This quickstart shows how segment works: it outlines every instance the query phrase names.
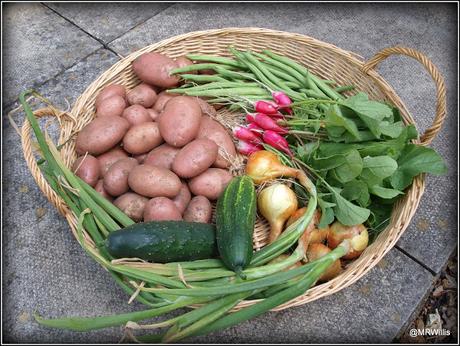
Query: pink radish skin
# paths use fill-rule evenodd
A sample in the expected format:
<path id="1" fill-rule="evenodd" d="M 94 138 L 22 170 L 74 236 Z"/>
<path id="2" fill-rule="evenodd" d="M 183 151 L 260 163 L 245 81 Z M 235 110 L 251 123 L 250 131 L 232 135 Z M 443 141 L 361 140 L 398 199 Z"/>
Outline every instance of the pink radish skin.
<path id="1" fill-rule="evenodd" d="M 256 112 L 259 112 L 267 115 L 276 114 L 278 111 L 279 106 L 276 103 L 268 101 L 259 100 L 254 103 L 254 107 Z"/>
<path id="2" fill-rule="evenodd" d="M 261 145 L 249 143 L 241 140 L 237 142 L 237 148 L 238 152 L 242 154 L 247 156 L 255 152 L 262 150 L 263 148 Z"/>
<path id="3" fill-rule="evenodd" d="M 256 124 L 264 130 L 271 130 L 277 132 L 281 134 L 286 134 L 288 131 L 284 128 L 278 125 L 274 119 L 273 119 L 269 116 L 265 114 L 259 113 L 255 113 L 257 114 L 248 114 L 246 115 L 246 119 L 249 123 L 252 122 L 256 123 Z"/>
<path id="4" fill-rule="evenodd" d="M 270 145 L 276 149 L 280 150 L 286 153 L 290 156 L 292 157 L 293 155 L 285 138 L 280 135 L 280 134 L 275 132 L 271 130 L 266 130 L 263 135 L 263 139 L 265 143 Z"/>
<path id="5" fill-rule="evenodd" d="M 257 136 L 260 138 L 262 138 L 263 129 L 253 122 L 251 122 L 245 127 L 248 129 L 252 132 Z"/>
<path id="6" fill-rule="evenodd" d="M 256 144 L 261 143 L 261 140 L 259 136 L 249 129 L 245 127 L 240 126 L 236 126 L 233 130 L 233 135 L 238 139 L 243 140 L 247 142 Z"/>
<path id="7" fill-rule="evenodd" d="M 292 114 L 292 110 L 290 107 L 290 106 L 292 103 L 291 99 L 283 92 L 281 91 L 274 91 L 273 93 L 272 91 L 272 96 L 275 101 L 278 105 L 279 107 L 285 110 L 290 114 Z"/>

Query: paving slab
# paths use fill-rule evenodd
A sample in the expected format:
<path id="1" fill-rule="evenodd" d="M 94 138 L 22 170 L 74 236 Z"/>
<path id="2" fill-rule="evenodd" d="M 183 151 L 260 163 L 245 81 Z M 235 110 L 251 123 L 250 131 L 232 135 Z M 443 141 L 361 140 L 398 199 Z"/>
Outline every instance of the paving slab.
<path id="1" fill-rule="evenodd" d="M 172 5 L 171 3 L 113 3 L 109 6 L 105 3 L 45 3 L 45 5 L 50 7 L 61 15 L 74 23 L 93 36 L 107 43 L 120 36 L 149 18 L 153 17 L 164 9 Z"/>
<path id="2" fill-rule="evenodd" d="M 49 9 L 39 3 L 8 3 L 3 6 L 3 80 L 3 105 L 7 105 L 16 100 L 20 92 L 28 88 L 35 87 L 75 64 L 79 60 L 87 56 L 102 46 L 101 44 Z"/>
<path id="3" fill-rule="evenodd" d="M 304 34 L 331 43 L 369 59 L 379 50 L 391 46 L 402 45 L 416 49 L 425 54 L 434 62 L 445 79 L 447 91 L 447 115 L 444 126 L 431 145 L 445 158 L 449 169 L 448 176 L 439 179 L 444 188 L 438 189 L 436 185 L 429 186 L 420 206 L 418 217 L 424 218 L 423 214 L 434 214 L 431 210 L 435 208 L 438 219 L 446 220 L 445 232 L 431 232 L 416 242 L 420 235 L 413 221 L 399 245 L 435 271 L 439 271 L 455 247 L 457 235 L 455 214 L 457 209 L 456 199 L 452 197 L 456 194 L 457 158 L 458 127 L 457 108 L 457 45 L 457 23 L 454 4 L 317 4 L 305 3 L 275 4 L 181 4 L 172 6 L 113 42 L 109 47 L 124 55 L 160 40 L 191 31 L 229 27 L 260 27 Z M 381 63 L 377 68 L 380 74 L 392 85 L 415 119 L 420 134 L 432 124 L 435 111 L 436 90 L 432 79 L 419 62 L 406 57 L 395 56 Z M 430 204 L 434 200 L 439 201 L 443 206 Z M 434 180 L 427 180 L 430 185 Z"/>

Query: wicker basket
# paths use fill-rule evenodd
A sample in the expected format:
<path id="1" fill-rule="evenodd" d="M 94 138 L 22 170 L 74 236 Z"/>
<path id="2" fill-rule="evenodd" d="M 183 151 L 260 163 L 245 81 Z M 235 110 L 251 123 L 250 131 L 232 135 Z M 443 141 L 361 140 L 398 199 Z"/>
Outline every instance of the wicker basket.
<path id="1" fill-rule="evenodd" d="M 342 85 L 355 84 L 358 90 L 368 93 L 370 98 L 388 101 L 399 108 L 407 125 L 415 122 L 406 107 L 391 87 L 374 70 L 375 66 L 390 55 L 397 54 L 409 56 L 419 61 L 432 76 L 437 88 L 437 105 L 434 123 L 421 137 L 419 143 L 426 145 L 430 143 L 439 131 L 445 117 L 446 103 L 445 89 L 443 79 L 436 68 L 427 57 L 412 49 L 397 47 L 384 49 L 376 54 L 372 59 L 366 62 L 356 54 L 342 50 L 334 46 L 303 35 L 257 28 L 228 28 L 189 33 L 171 38 L 146 47 L 129 55 L 114 65 L 93 82 L 79 98 L 70 112 L 64 114 L 53 107 L 44 108 L 35 112 L 36 117 L 49 116 L 58 116 L 61 128 L 59 143 L 64 143 L 93 119 L 95 112 L 95 97 L 104 86 L 113 83 L 120 83 L 131 89 L 139 83 L 131 68 L 132 61 L 143 53 L 154 51 L 164 53 L 171 57 L 194 53 L 228 56 L 227 46 L 232 45 L 239 49 L 250 49 L 256 51 L 267 49 L 283 54 L 310 68 L 312 72 L 326 79 L 333 79 Z M 402 199 L 395 205 L 390 224 L 366 250 L 337 277 L 330 281 L 312 288 L 303 295 L 277 308 L 279 310 L 303 304 L 334 293 L 352 284 L 378 263 L 381 258 L 392 248 L 407 227 L 416 210 L 424 190 L 424 175 L 417 177 Z M 67 220 L 75 236 L 77 219 L 65 204 L 47 184 L 38 167 L 33 154 L 30 124 L 26 121 L 22 129 L 22 142 L 24 154 L 29 168 L 39 187 L 51 202 Z M 258 219 L 254 236 L 254 248 L 258 249 L 265 244 L 268 232 L 268 224 Z M 76 157 L 74 140 L 70 140 L 63 147 L 61 152 L 66 165 L 70 167 Z M 234 125 L 236 117 L 223 108 L 218 113 L 218 119 L 227 127 Z M 254 303 L 255 300 L 240 302 L 235 310 Z M 141 267 L 150 265 L 140 262 L 123 264 Z M 85 239 L 89 247 L 94 245 L 87 235 Z"/>

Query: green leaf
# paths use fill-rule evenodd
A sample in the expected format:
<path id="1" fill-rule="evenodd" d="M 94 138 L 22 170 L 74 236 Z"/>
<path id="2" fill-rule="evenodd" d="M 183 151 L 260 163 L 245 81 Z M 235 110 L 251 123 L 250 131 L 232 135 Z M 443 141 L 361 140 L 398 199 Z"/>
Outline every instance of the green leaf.
<path id="1" fill-rule="evenodd" d="M 340 194 L 346 199 L 350 201 L 356 201 L 362 206 L 367 206 L 370 201 L 370 197 L 367 184 L 365 182 L 358 180 L 353 180 L 344 185 L 343 189 Z"/>
<path id="2" fill-rule="evenodd" d="M 311 165 L 315 170 L 322 171 L 329 170 L 338 167 L 343 164 L 345 164 L 347 160 L 345 155 L 341 154 L 330 156 L 328 157 L 315 159 L 311 161 Z"/>
<path id="3" fill-rule="evenodd" d="M 363 167 L 363 160 L 357 150 L 353 149 L 346 154 L 345 161 L 346 162 L 334 169 L 336 179 L 343 183 L 349 182 L 361 174 Z"/>
<path id="4" fill-rule="evenodd" d="M 403 192 L 395 189 L 387 188 L 377 185 L 375 185 L 371 187 L 370 186 L 369 190 L 371 194 L 378 196 L 385 199 L 391 199 L 399 195 L 405 194 Z"/>
<path id="5" fill-rule="evenodd" d="M 378 156 L 372 157 L 368 156 L 363 158 L 363 168 L 367 169 L 374 175 L 383 179 L 390 176 L 395 172 L 398 167 L 397 161 L 388 156 Z"/>
<path id="6" fill-rule="evenodd" d="M 325 201 L 321 198 L 318 198 L 318 205 L 320 206 L 321 210 L 321 217 L 318 226 L 319 230 L 326 227 L 334 221 L 334 212 L 332 208 L 332 207 L 336 206 L 334 205 L 336 204 Z"/>
<path id="7" fill-rule="evenodd" d="M 408 144 L 403 151 L 398 159 L 398 167 L 396 171 L 392 176 L 390 181 L 393 188 L 400 190 L 403 190 L 411 184 L 414 177 L 422 173 L 429 173 L 437 175 L 441 175 L 447 173 L 447 167 L 442 157 L 437 152 L 430 148 L 413 144 Z"/>
<path id="8" fill-rule="evenodd" d="M 329 133 L 330 127 L 333 132 L 331 136 L 336 137 L 342 133 L 338 132 L 337 131 L 336 127 L 342 127 L 346 129 L 349 133 L 357 139 L 360 139 L 358 129 L 355 123 L 351 120 L 343 116 L 341 111 L 338 105 L 331 105 L 326 112 L 325 116 L 326 128 Z"/>
<path id="9" fill-rule="evenodd" d="M 381 133 L 386 136 L 393 138 L 396 138 L 400 136 L 403 131 L 404 127 L 403 123 L 399 122 L 391 123 L 385 121 L 381 123 Z"/>
<path id="10" fill-rule="evenodd" d="M 329 189 L 333 194 L 333 199 L 336 205 L 333 209 L 335 215 L 339 222 L 343 224 L 348 226 L 360 224 L 366 221 L 370 214 L 370 210 L 365 208 L 360 207 L 354 204 L 342 197 L 338 191 L 333 187 Z"/>

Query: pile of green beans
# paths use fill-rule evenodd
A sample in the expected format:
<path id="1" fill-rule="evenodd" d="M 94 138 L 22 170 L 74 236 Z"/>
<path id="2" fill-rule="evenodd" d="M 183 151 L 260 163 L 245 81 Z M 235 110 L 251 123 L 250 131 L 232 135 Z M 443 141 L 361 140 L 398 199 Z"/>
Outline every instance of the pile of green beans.
<path id="1" fill-rule="evenodd" d="M 300 173 L 298 179 L 309 196 L 306 213 L 288 227 L 276 241 L 256 252 L 249 266 L 244 272 L 246 279 L 242 279 L 226 268 L 219 259 L 212 259 L 162 264 L 152 264 L 147 268 L 136 268 L 121 264 L 114 260 L 105 247 L 105 240 L 109 233 L 134 223 L 130 218 L 100 195 L 90 186 L 74 175 L 65 165 L 60 156 L 59 150 L 42 132 L 25 98 L 34 91 L 26 91 L 21 94 L 19 98 L 39 144 L 43 158 L 38 162 L 46 179 L 53 190 L 62 198 L 78 220 L 77 228 L 78 240 L 87 253 L 107 270 L 122 289 L 141 303 L 149 307 L 147 310 L 110 316 L 89 318 L 68 318 L 46 319 L 35 314 L 36 321 L 45 326 L 78 331 L 86 331 L 115 326 L 124 325 L 131 329 L 152 329 L 152 325 L 140 326 L 137 322 L 156 317 L 193 304 L 202 304 L 199 308 L 158 324 L 153 327 L 169 327 L 166 333 L 136 337 L 137 341 L 150 342 L 157 341 L 170 342 L 177 341 L 189 336 L 199 335 L 231 326 L 259 315 L 302 294 L 317 281 L 327 267 L 347 252 L 347 243 L 340 246 L 322 258 L 293 269 L 287 269 L 302 258 L 305 252 L 300 241 L 296 250 L 284 260 L 276 263 L 269 262 L 289 250 L 296 243 L 311 220 L 317 205 L 317 196 L 315 187 L 305 173 Z M 244 299 L 252 299 L 258 297 L 264 297 L 260 301 L 235 313 L 228 312 Z M 233 68 L 240 68 L 239 62 L 214 59 L 213 63 L 222 62 Z M 84 239 L 84 231 L 94 243 L 91 247 Z"/>
<path id="2" fill-rule="evenodd" d="M 170 92 L 192 96 L 205 97 L 209 103 L 217 103 L 230 105 L 232 109 L 249 109 L 252 101 L 261 100 L 272 100 L 272 91 L 282 91 L 295 102 L 312 99 L 337 101 L 343 99 L 342 92 L 352 90 L 355 86 L 345 86 L 331 87 L 334 81 L 324 80 L 313 74 L 305 67 L 286 57 L 278 55 L 268 50 L 261 51 L 262 53 L 246 51 L 244 52 L 228 47 L 235 59 L 206 55 L 190 54 L 186 57 L 198 63 L 172 70 L 171 74 L 179 74 L 185 82 L 181 87 L 167 90 Z M 194 74 L 190 73 L 202 70 L 212 70 L 216 73 L 212 75 Z M 320 110 L 324 106 L 319 105 Z"/>

